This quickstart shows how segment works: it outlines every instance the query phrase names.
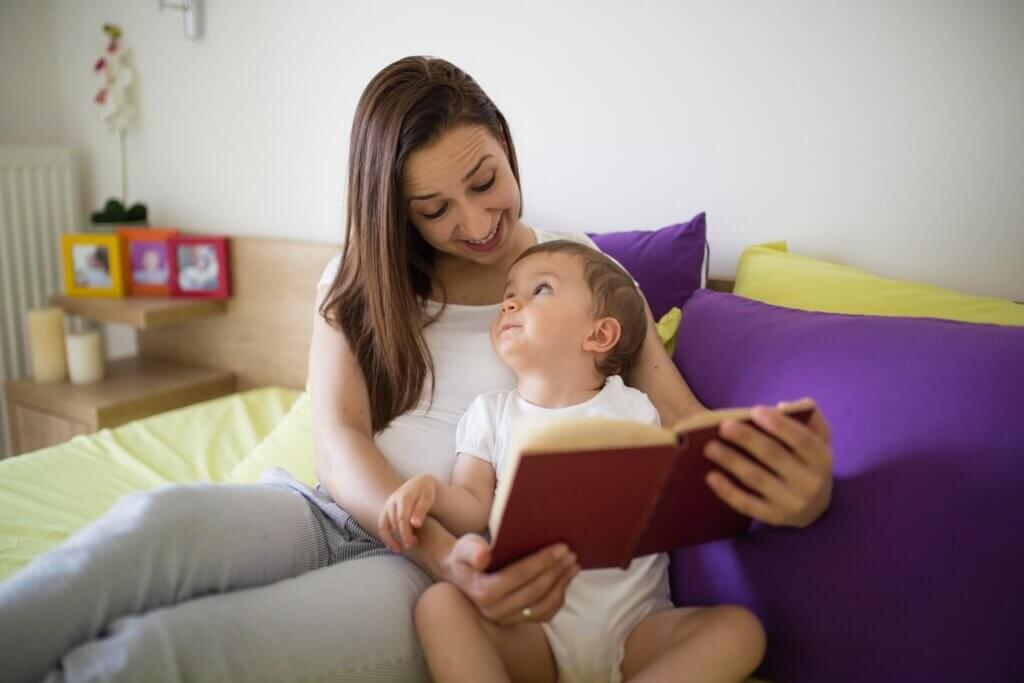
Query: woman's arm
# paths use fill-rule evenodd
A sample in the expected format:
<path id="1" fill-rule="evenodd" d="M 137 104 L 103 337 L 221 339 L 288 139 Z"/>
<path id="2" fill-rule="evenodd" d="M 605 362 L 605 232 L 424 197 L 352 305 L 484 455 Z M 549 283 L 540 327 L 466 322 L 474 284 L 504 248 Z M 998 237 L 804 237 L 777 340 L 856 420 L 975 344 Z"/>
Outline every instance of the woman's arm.
<path id="1" fill-rule="evenodd" d="M 343 332 L 327 323 L 318 312 L 319 304 L 329 288 L 322 286 L 318 289 L 317 304 L 315 308 L 308 368 L 312 409 L 312 433 L 317 476 L 332 499 L 349 513 L 363 529 L 376 533 L 378 516 L 389 495 L 404 482 L 373 442 L 368 392 L 362 372 Z"/>
<path id="2" fill-rule="evenodd" d="M 662 426 L 670 427 L 679 420 L 692 414 L 707 410 L 691 391 L 660 341 L 650 307 L 646 306 L 648 331 L 641 348 L 638 360 L 625 379 L 628 384 L 646 393 L 659 412 Z"/>
<path id="3" fill-rule="evenodd" d="M 743 490 L 718 471 L 709 473 L 707 483 L 722 500 L 741 513 L 769 524 L 803 527 L 818 519 L 829 506 L 832 492 L 832 456 L 829 426 L 821 412 L 816 410 L 807 426 L 784 415 L 777 408 L 758 407 L 754 413 L 754 422 L 772 438 L 738 421 L 725 421 L 719 429 L 719 438 L 706 445 L 704 454 L 754 493 Z M 627 378 L 628 383 L 646 393 L 660 413 L 662 424 L 669 427 L 682 417 L 706 409 L 696 398 L 663 347 L 657 334 L 653 316 L 648 305 L 647 310 L 648 330 L 637 363 Z M 753 460 L 736 449 L 733 444 L 753 456 Z"/>
<path id="4" fill-rule="evenodd" d="M 318 313 L 319 303 L 328 290 L 323 286 L 319 289 L 314 314 L 309 370 L 313 420 L 313 436 L 318 478 L 332 498 L 350 513 L 364 529 L 376 531 L 379 514 L 388 496 L 403 483 L 373 442 L 367 389 L 362 373 L 343 333 L 327 324 Z M 457 539 L 434 518 L 428 516 L 418 533 L 418 544 L 405 554 L 435 580 L 447 580 L 459 587 L 490 620 L 507 625 L 525 620 L 520 610 L 531 607 L 533 621 L 549 620 L 561 608 L 568 582 L 579 570 L 575 557 L 563 544 L 545 548 L 497 572 L 486 572 L 490 559 L 488 543 L 478 536 L 470 534 Z"/>

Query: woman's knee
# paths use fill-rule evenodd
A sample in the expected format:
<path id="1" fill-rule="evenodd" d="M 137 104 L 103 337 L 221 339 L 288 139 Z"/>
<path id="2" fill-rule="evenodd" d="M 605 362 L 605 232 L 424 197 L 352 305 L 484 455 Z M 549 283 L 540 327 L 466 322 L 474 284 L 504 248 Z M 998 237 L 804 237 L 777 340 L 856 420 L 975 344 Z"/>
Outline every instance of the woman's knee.
<path id="1" fill-rule="evenodd" d="M 204 516 L 203 512 L 206 490 L 185 485 L 171 484 L 147 491 L 134 492 L 120 498 L 106 515 L 109 517 L 130 522 L 131 528 L 148 533 L 178 529 L 184 530 L 193 525 Z"/>

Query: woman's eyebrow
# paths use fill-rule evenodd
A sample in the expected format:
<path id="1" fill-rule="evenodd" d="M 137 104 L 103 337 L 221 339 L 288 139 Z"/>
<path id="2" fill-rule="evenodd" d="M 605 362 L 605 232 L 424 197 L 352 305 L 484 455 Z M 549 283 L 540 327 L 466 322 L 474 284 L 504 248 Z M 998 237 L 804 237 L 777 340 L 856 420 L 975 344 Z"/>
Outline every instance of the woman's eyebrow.
<path id="1" fill-rule="evenodd" d="M 468 181 L 473 174 L 477 171 L 485 160 L 492 157 L 490 153 L 481 158 L 473 168 L 462 178 L 462 182 Z"/>
<path id="2" fill-rule="evenodd" d="M 467 182 L 487 159 L 492 157 L 494 155 L 488 154 L 481 158 L 469 172 L 462 178 L 462 182 Z M 430 199 L 440 194 L 435 192 L 427 195 L 420 195 L 409 197 L 408 201 Z"/>

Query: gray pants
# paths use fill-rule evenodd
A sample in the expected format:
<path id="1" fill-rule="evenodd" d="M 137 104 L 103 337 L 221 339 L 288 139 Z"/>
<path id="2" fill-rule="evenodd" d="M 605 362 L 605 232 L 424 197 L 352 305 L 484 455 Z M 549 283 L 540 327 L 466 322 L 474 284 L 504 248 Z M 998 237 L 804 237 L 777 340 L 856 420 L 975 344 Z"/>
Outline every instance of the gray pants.
<path id="1" fill-rule="evenodd" d="M 0 584 L 0 679 L 11 682 L 30 681 L 428 681 L 429 677 L 412 622 L 413 605 L 431 579 L 409 560 L 389 553 L 337 562 L 347 555 L 330 540 L 340 538 L 302 497 L 284 489 L 264 485 L 178 484 L 123 497 L 108 513 Z"/>

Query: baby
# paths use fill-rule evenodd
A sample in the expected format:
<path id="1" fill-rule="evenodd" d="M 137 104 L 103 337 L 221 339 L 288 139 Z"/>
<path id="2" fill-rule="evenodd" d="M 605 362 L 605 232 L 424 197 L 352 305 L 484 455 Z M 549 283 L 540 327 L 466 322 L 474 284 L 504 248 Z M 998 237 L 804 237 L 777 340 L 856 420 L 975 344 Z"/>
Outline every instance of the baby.
<path id="1" fill-rule="evenodd" d="M 594 416 L 659 423 L 658 412 L 644 393 L 626 386 L 620 376 L 635 362 L 647 331 L 645 303 L 631 278 L 608 257 L 579 243 L 554 240 L 528 248 L 510 268 L 501 310 L 491 327 L 491 340 L 497 354 L 517 375 L 516 389 L 478 395 L 458 424 L 456 436 L 457 457 L 450 485 L 426 474 L 409 480 L 389 497 L 380 518 L 381 537 L 395 551 L 420 526 L 428 513 L 457 535 L 485 530 L 513 421 L 520 416 L 563 417 Z M 585 570 L 572 578 L 562 607 L 549 623 L 535 623 L 530 609 L 524 609 L 520 622 L 503 626 L 486 619 L 460 590 L 446 582 L 433 585 L 420 597 L 415 609 L 415 625 L 433 677 L 438 681 L 621 681 L 741 681 L 757 667 L 763 656 L 766 638 L 757 617 L 742 607 L 675 608 L 670 600 L 667 553 L 635 558 L 627 569 Z"/>

